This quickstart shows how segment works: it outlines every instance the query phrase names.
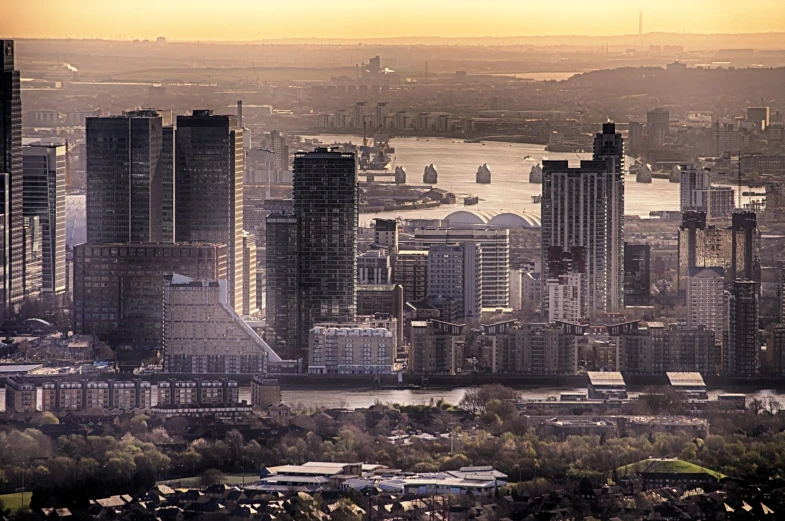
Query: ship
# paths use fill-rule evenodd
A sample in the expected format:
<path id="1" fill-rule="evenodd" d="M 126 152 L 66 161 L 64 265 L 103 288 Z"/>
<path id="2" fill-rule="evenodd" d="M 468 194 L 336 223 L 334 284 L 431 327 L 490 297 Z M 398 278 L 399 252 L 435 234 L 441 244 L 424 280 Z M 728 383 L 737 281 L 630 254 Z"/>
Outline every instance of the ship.
<path id="1" fill-rule="evenodd" d="M 483 184 L 491 184 L 491 172 L 487 165 L 488 164 L 482 164 L 478 169 L 476 175 L 476 183 Z"/>
<path id="2" fill-rule="evenodd" d="M 407 174 L 405 170 L 402 166 L 396 166 L 394 173 L 394 180 L 395 184 L 406 184 L 406 180 Z"/>
<path id="3" fill-rule="evenodd" d="M 391 166 L 391 155 L 395 149 L 389 146 L 389 139 L 387 135 L 377 134 L 372 141 L 372 145 L 368 145 L 368 141 L 364 136 L 363 144 L 360 148 L 360 153 L 359 166 L 361 170 L 372 171 L 382 171 L 389 170 Z"/>
<path id="4" fill-rule="evenodd" d="M 428 184 L 436 184 L 438 181 L 438 173 L 433 164 L 429 164 L 431 165 L 425 167 L 424 172 L 423 179 L 423 183 Z"/>
<path id="5" fill-rule="evenodd" d="M 482 143 L 482 140 L 478 139 L 468 139 L 464 140 L 464 143 L 468 143 L 477 144 Z"/>
<path id="6" fill-rule="evenodd" d="M 535 164 L 530 170 L 529 179 L 529 183 L 538 184 L 542 184 L 542 168 L 539 164 Z"/>

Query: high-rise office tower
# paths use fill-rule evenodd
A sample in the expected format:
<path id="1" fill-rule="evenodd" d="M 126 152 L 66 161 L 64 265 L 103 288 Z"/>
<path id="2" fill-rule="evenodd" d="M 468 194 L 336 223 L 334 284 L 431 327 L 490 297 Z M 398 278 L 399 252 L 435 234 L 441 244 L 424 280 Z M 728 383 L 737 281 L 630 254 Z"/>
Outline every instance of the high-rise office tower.
<path id="1" fill-rule="evenodd" d="M 171 140 L 173 135 L 171 128 L 165 131 L 161 115 L 155 109 L 144 109 L 109 117 L 90 117 L 86 119 L 87 242 L 92 243 L 123 243 L 172 242 L 172 193 L 166 194 L 165 188 L 172 189 L 174 169 Z"/>
<path id="2" fill-rule="evenodd" d="M 297 153 L 294 160 L 293 180 L 294 215 L 297 221 L 298 287 L 298 346 L 306 345 L 308 332 L 316 323 L 333 321 L 343 318 L 353 321 L 356 311 L 356 276 L 357 234 L 359 211 L 359 188 L 356 172 L 356 159 L 354 154 L 331 151 L 325 148 L 318 148 L 312 153 Z"/>
<path id="3" fill-rule="evenodd" d="M 265 337 L 268 343 L 286 359 L 298 359 L 304 357 L 304 346 L 297 346 L 297 283 L 298 265 L 297 242 L 297 221 L 294 216 L 283 213 L 271 213 L 266 220 L 266 297 L 267 325 Z"/>
<path id="4" fill-rule="evenodd" d="M 727 334 L 723 355 L 724 373 L 729 376 L 746 377 L 755 377 L 759 371 L 759 358 L 760 346 L 758 324 L 758 298 L 755 282 L 748 280 L 733 280 L 732 289 L 727 294 L 728 323 L 726 328 Z"/>
<path id="5" fill-rule="evenodd" d="M 451 298 L 457 303 L 456 316 L 461 318 L 474 319 L 480 318 L 482 307 L 482 251 L 479 244 L 466 242 L 461 244 L 437 244 L 430 246 L 428 257 L 428 298 Z"/>
<path id="6" fill-rule="evenodd" d="M 663 146 L 666 142 L 669 131 L 669 111 L 661 108 L 657 108 L 647 112 L 647 118 L 646 129 L 648 138 L 649 146 L 657 148 Z"/>
<path id="7" fill-rule="evenodd" d="M 623 273 L 624 157 L 622 136 L 615 132 L 615 124 L 605 123 L 602 132 L 595 135 L 593 161 L 581 161 L 579 168 L 571 168 L 566 160 L 543 162 L 543 183 L 541 205 L 543 266 L 547 266 L 547 251 L 552 246 L 560 246 L 565 252 L 576 245 L 586 247 L 587 305 L 590 316 L 598 312 L 618 312 L 623 305 Z M 543 292 L 543 310 L 548 309 L 547 292 Z M 546 273 L 546 280 L 551 277 Z"/>
<path id="8" fill-rule="evenodd" d="M 23 297 L 23 265 L 24 249 L 23 224 L 22 108 L 21 103 L 20 72 L 14 68 L 15 50 L 13 40 L 0 40 L 0 174 L 8 175 L 6 196 L 0 200 L 0 213 L 4 213 L 7 242 L 4 241 L 7 265 L 4 275 L 3 286 L 5 290 L 2 304 L 2 312 L 13 312 L 9 307 L 19 304 Z"/>
<path id="9" fill-rule="evenodd" d="M 45 297 L 53 297 L 64 293 L 66 288 L 66 211 L 65 206 L 66 184 L 65 176 L 66 168 L 66 147 L 61 145 L 30 144 L 23 147 L 23 195 L 24 207 L 23 212 L 26 217 L 38 216 L 41 230 L 42 274 L 42 290 Z"/>
<path id="10" fill-rule="evenodd" d="M 215 115 L 209 110 L 194 110 L 192 116 L 178 116 L 177 121 L 175 152 L 176 173 L 175 178 L 175 238 L 177 242 L 223 243 L 227 245 L 229 262 L 228 277 L 229 304 L 237 311 L 242 312 L 243 294 L 243 179 L 244 168 L 243 133 L 234 115 Z"/>

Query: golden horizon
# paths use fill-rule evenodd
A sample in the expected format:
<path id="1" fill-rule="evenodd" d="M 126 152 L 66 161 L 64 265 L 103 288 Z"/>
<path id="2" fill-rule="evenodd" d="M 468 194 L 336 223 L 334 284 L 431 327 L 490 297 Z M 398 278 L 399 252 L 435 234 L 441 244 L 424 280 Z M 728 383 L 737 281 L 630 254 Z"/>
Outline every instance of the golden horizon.
<path id="1" fill-rule="evenodd" d="M 0 35 L 13 38 L 66 38 L 151 39 L 161 36 L 174 40 L 250 41 L 268 39 L 346 39 L 498 37 L 503 38 L 542 36 L 603 36 L 638 35 L 638 13 L 643 11 L 643 32 L 714 34 L 768 33 L 785 31 L 785 4 L 780 0 L 753 0 L 743 3 L 732 0 L 643 0 L 606 0 L 600 3 L 587 0 L 553 0 L 547 4 L 522 0 L 487 0 L 480 4 L 473 0 L 397 0 L 393 6 L 357 0 L 335 0 L 332 4 L 317 0 L 297 0 L 288 3 L 263 0 L 228 0 L 218 3 L 211 0 L 137 0 L 130 2 L 95 0 L 11 0 L 0 23 Z"/>

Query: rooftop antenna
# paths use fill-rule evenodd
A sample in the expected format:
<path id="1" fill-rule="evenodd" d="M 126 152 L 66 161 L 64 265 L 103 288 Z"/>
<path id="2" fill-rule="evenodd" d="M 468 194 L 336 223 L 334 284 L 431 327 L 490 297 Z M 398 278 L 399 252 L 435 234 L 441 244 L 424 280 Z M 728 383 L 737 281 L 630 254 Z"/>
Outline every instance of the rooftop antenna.
<path id="1" fill-rule="evenodd" d="M 738 179 L 739 201 L 739 209 L 743 209 L 742 192 L 742 168 L 741 164 L 742 160 L 742 155 L 739 150 L 738 159 Z"/>

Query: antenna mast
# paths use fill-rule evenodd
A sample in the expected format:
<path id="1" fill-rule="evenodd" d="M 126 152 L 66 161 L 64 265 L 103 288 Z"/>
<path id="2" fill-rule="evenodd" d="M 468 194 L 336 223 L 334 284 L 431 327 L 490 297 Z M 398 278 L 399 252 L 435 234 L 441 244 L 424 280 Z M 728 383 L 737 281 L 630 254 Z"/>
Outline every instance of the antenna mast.
<path id="1" fill-rule="evenodd" d="M 741 167 L 742 155 L 739 150 L 738 159 L 738 179 L 739 201 L 739 209 L 743 208 L 742 193 L 742 165 Z"/>

